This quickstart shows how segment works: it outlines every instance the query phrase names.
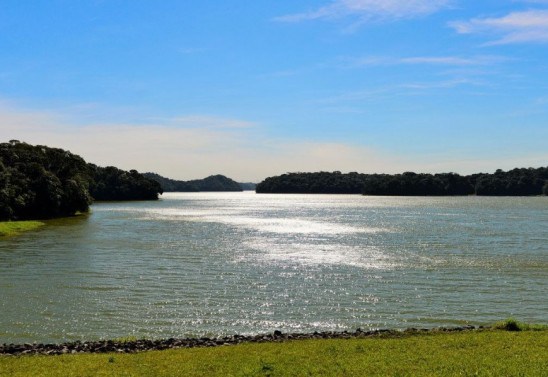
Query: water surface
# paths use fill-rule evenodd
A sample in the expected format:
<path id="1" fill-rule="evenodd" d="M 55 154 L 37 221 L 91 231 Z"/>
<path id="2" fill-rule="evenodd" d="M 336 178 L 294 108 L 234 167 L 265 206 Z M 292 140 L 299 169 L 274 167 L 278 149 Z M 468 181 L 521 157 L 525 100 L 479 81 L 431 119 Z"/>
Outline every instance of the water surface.
<path id="1" fill-rule="evenodd" d="M 528 322 L 548 323 L 548 197 L 518 198 L 454 197 L 433 198 L 401 197 L 366 197 L 355 195 L 262 195 L 246 193 L 166 193 L 159 202 L 95 203 L 89 216 L 53 221 L 39 231 L 0 241 L 0 342 L 52 342 L 132 336 L 149 338 L 260 333 L 276 330 L 298 332 L 376 328 L 429 327 L 467 323 L 486 324 L 512 316 Z"/>

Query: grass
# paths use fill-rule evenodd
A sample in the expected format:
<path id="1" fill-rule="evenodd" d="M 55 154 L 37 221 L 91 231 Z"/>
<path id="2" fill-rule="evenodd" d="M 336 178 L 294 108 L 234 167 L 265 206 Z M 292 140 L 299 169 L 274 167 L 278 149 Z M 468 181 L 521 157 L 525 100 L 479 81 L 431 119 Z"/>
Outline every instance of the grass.
<path id="1" fill-rule="evenodd" d="M 0 376 L 217 376 L 472 376 L 545 376 L 548 369 L 548 330 L 518 331 L 485 330 L 453 333 L 431 332 L 426 334 L 342 340 L 310 340 L 279 343 L 250 343 L 234 346 L 156 351 L 133 354 L 93 354 L 50 356 L 24 356 L 18 357 L 0 356 Z"/>
<path id="2" fill-rule="evenodd" d="M 34 230 L 41 227 L 45 225 L 45 223 L 38 221 L 10 221 L 6 222 L 0 222 L 0 238 L 6 237 L 10 237 L 18 235 L 21 233 Z"/>
<path id="3" fill-rule="evenodd" d="M 548 330 L 548 325 L 535 325 L 519 322 L 513 318 L 510 318 L 496 323 L 492 326 L 494 329 L 510 331 L 543 331 Z"/>
<path id="4" fill-rule="evenodd" d="M 130 343 L 135 342 L 139 339 L 137 337 L 133 336 L 125 336 L 127 337 L 122 337 L 113 339 L 114 342 L 116 343 L 120 343 L 124 344 L 125 343 Z"/>

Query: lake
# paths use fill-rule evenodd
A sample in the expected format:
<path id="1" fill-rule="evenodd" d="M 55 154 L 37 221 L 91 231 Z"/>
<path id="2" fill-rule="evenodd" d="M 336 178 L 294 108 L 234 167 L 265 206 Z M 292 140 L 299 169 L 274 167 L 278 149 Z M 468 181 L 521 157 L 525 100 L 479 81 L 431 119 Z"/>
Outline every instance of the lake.
<path id="1" fill-rule="evenodd" d="M 377 328 L 431 327 L 489 323 L 512 316 L 519 320 L 535 323 L 548 323 L 548 197 L 495 198 L 491 197 L 368 197 L 357 195 L 274 195 L 247 193 L 165 193 L 159 202 L 94 203 L 91 214 L 75 218 L 49 221 L 41 230 L 0 241 L 0 343 L 46 342 L 123 337 L 158 338 L 262 333 L 277 330 L 289 332 L 335 331 Z"/>

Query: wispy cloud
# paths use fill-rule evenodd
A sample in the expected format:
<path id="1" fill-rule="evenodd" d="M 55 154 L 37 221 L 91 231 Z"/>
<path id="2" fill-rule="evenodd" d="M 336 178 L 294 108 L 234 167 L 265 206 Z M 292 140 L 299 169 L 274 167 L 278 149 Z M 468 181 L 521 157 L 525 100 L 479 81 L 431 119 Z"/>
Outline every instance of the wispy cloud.
<path id="1" fill-rule="evenodd" d="M 276 78 L 291 77 L 299 75 L 299 74 L 304 71 L 301 70 L 296 69 L 292 70 L 281 70 L 263 74 L 258 76 L 260 78 Z"/>
<path id="2" fill-rule="evenodd" d="M 335 104 L 341 104 L 348 105 L 354 103 L 389 101 L 395 97 L 421 95 L 428 91 L 451 89 L 459 87 L 482 87 L 487 86 L 486 82 L 482 80 L 469 78 L 456 78 L 445 80 L 417 81 L 406 82 L 370 89 L 341 92 L 341 93 L 332 96 L 319 99 L 315 101 L 316 103 L 333 106 Z"/>
<path id="3" fill-rule="evenodd" d="M 404 64 L 409 65 L 426 65 L 449 66 L 472 66 L 489 65 L 507 60 L 507 58 L 500 56 L 483 55 L 479 56 L 464 57 L 460 56 L 425 56 L 403 57 L 388 57 L 370 56 L 354 58 L 343 58 L 351 68 L 352 67 L 386 65 L 400 65 Z"/>
<path id="4" fill-rule="evenodd" d="M 460 34 L 477 34 L 500 35 L 498 39 L 488 43 L 488 45 L 497 45 L 519 43 L 548 43 L 548 10 L 526 10 L 528 11 L 512 12 L 505 16 L 496 18 L 476 18 L 466 21 L 455 21 L 448 24 Z"/>
<path id="5" fill-rule="evenodd" d="M 481 86 L 485 85 L 485 82 L 479 80 L 475 80 L 471 79 L 462 78 L 460 79 L 456 79 L 440 81 L 432 82 L 415 82 L 403 84 L 399 86 L 402 89 L 429 90 L 432 89 L 448 89 L 466 85 L 477 86 Z"/>
<path id="6" fill-rule="evenodd" d="M 226 118 L 208 115 L 187 115 L 185 116 L 181 116 L 170 118 L 149 118 L 149 120 L 158 121 L 167 126 L 190 128 L 213 129 L 229 129 L 252 128 L 257 126 L 257 124 L 253 122 L 244 120 Z"/>
<path id="7" fill-rule="evenodd" d="M 280 139 L 269 137 L 259 132 L 259 128 L 237 127 L 251 122 L 203 116 L 184 116 L 173 119 L 158 119 L 148 124 L 112 123 L 93 123 L 77 126 L 65 122 L 72 117 L 48 112 L 39 112 L 4 106 L 0 102 L 0 143 L 15 139 L 31 143 L 63 148 L 82 156 L 88 161 L 103 166 L 112 165 L 125 169 L 136 169 L 140 171 L 153 171 L 172 178 L 183 179 L 201 178 L 213 174 L 223 174 L 242 181 L 260 181 L 268 176 L 280 174 L 290 171 L 312 171 L 327 170 L 396 172 L 405 170 L 402 159 L 362 145 L 355 145 L 334 141 L 329 142 L 286 138 Z"/>
<path id="8" fill-rule="evenodd" d="M 355 17 L 362 21 L 379 20 L 393 20 L 418 17 L 434 13 L 449 6 L 451 0 L 335 0 L 329 4 L 311 11 L 300 13 L 287 15 L 276 18 L 277 21 L 288 22 L 296 22 L 308 20 L 335 19 L 350 17 Z"/>
<path id="9" fill-rule="evenodd" d="M 199 47 L 194 48 L 190 47 L 186 47 L 188 48 L 179 48 L 175 50 L 179 52 L 180 53 L 186 55 L 190 55 L 202 53 L 208 51 L 208 49 L 207 48 Z"/>
<path id="10" fill-rule="evenodd" d="M 464 58 L 453 56 L 432 56 L 428 57 L 416 57 L 404 58 L 400 61 L 405 64 L 418 64 L 441 65 L 461 66 L 466 65 L 476 65 L 480 63 L 480 61 L 476 59 Z"/>
<path id="11" fill-rule="evenodd" d="M 435 157 L 428 150 L 420 155 L 403 155 L 397 151 L 374 148 L 365 144 L 292 138 L 273 138 L 256 131 L 261 128 L 212 126 L 198 127 L 173 126 L 168 120 L 144 124 L 118 123 L 93 123 L 77 126 L 65 122 L 71 115 L 48 112 L 40 112 L 8 106 L 0 102 L 0 143 L 15 139 L 34 144 L 40 144 L 67 149 L 98 165 L 113 165 L 125 169 L 136 169 L 140 171 L 153 171 L 175 179 L 192 179 L 220 173 L 242 181 L 259 181 L 267 177 L 293 171 L 347 171 L 390 173 L 399 173 L 406 171 L 438 172 L 445 171 L 469 172 L 492 171 L 498 168 L 508 169 L 518 166 L 541 166 L 548 156 L 545 152 L 527 155 L 516 154 L 507 156 L 489 155 L 468 161 L 457 158 L 450 152 Z M 409 84 L 409 89 L 424 89 L 424 84 Z M 449 87 L 460 83 L 444 82 L 437 86 Z M 194 117 L 182 116 L 180 120 L 189 121 Z M 353 100 L 366 94 L 354 93 Z M 211 117 L 221 123 L 225 123 L 223 118 Z M 229 124 L 238 120 L 228 119 Z"/>
<path id="12" fill-rule="evenodd" d="M 499 57 L 489 56 L 479 56 L 466 58 L 455 56 L 424 56 L 422 57 L 416 57 L 402 58 L 400 61 L 405 64 L 423 64 L 434 65 L 457 66 L 485 65 L 500 61 L 503 59 Z"/>
<path id="13" fill-rule="evenodd" d="M 543 106 L 548 105 L 548 97 L 538 97 L 534 102 L 535 105 L 538 105 Z"/>

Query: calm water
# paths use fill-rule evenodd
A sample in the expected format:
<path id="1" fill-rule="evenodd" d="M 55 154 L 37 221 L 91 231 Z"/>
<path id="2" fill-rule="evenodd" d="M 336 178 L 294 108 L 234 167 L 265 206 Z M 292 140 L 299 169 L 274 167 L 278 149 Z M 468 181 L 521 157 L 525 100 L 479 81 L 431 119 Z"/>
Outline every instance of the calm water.
<path id="1" fill-rule="evenodd" d="M 431 327 L 466 323 L 485 324 L 512 316 L 528 322 L 548 323 L 548 197 L 523 198 L 409 198 L 315 195 L 258 195 L 250 193 L 165 194 L 160 202 L 94 204 L 90 216 L 51 222 L 40 231 L 0 242 L 0 342 L 51 342 L 131 336 L 152 338 L 270 332 L 276 329 L 297 332 L 367 328 Z"/>

